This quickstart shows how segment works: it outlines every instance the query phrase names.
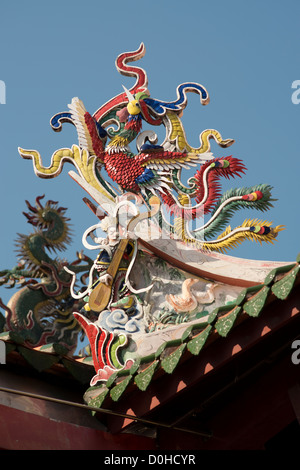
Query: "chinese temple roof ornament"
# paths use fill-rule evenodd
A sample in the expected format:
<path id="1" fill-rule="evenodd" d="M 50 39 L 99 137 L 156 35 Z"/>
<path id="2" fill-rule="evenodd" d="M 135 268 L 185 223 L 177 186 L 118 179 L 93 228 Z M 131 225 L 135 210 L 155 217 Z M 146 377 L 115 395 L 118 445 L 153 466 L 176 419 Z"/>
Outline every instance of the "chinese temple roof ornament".
<path id="1" fill-rule="evenodd" d="M 93 263 L 91 259 L 81 253 L 77 253 L 77 258 L 71 263 L 48 254 L 52 252 L 55 254 L 66 249 L 71 240 L 70 235 L 69 219 L 65 216 L 66 208 L 58 206 L 57 202 L 50 200 L 43 204 L 42 200 L 44 196 L 36 197 L 35 207 L 26 201 L 29 211 L 23 213 L 34 230 L 28 235 L 20 234 L 16 242 L 17 250 L 21 260 L 15 268 L 0 270 L 0 285 L 5 285 L 11 288 L 17 286 L 21 288 L 11 297 L 7 305 L 0 305 L 6 310 L 5 329 L 11 332 L 13 338 L 33 347 L 39 347 L 50 342 L 58 343 L 67 351 L 72 352 L 76 349 L 78 336 L 80 329 L 74 320 L 73 310 L 81 306 L 81 302 L 76 300 L 70 296 L 70 287 L 72 279 L 63 268 L 69 268 L 81 275 L 81 280 L 84 286 L 84 278 L 88 273 Z"/>
<path id="2" fill-rule="evenodd" d="M 149 93 L 147 74 L 142 68 L 128 64 L 141 59 L 146 52 L 142 43 L 138 50 L 121 54 L 116 61 L 117 70 L 126 77 L 135 77 L 135 83 L 129 90 L 124 86 L 122 91 L 90 115 L 80 98 L 73 98 L 68 111 L 60 112 L 51 118 L 50 123 L 54 131 L 61 131 L 63 123 L 71 123 L 77 130 L 78 144 L 54 152 L 49 167 L 44 166 L 39 151 L 18 149 L 23 159 L 31 159 L 37 176 L 43 178 L 52 178 L 60 175 L 66 162 L 71 163 L 77 171 L 68 171 L 71 178 L 81 186 L 94 201 L 85 198 L 85 202 L 95 213 L 95 225 L 83 229 L 83 247 L 97 252 L 96 260 L 86 257 L 87 264 L 79 270 L 79 264 L 65 264 L 60 271 L 55 265 L 55 280 L 63 285 L 73 300 L 72 314 L 89 338 L 95 372 L 90 385 L 113 384 L 114 378 L 123 374 L 125 378 L 119 386 L 118 393 L 125 388 L 128 381 L 135 375 L 140 389 L 144 389 L 159 363 L 158 359 L 166 346 L 181 345 L 172 354 L 165 356 L 162 362 L 169 373 L 173 370 L 186 346 L 194 354 L 198 354 L 214 325 L 220 334 L 226 336 L 242 307 L 234 301 L 253 289 L 253 303 L 245 302 L 250 315 L 255 317 L 257 302 L 265 296 L 265 290 L 255 287 L 261 284 L 272 269 L 278 269 L 285 263 L 270 263 L 234 258 L 224 254 L 245 240 L 272 243 L 284 227 L 273 225 L 263 218 L 248 218 L 235 228 L 230 228 L 229 222 L 235 212 L 242 209 L 255 209 L 263 213 L 273 206 L 272 189 L 268 183 L 231 189 L 221 194 L 221 179 L 241 177 L 246 169 L 242 161 L 231 155 L 213 157 L 210 145 L 211 138 L 223 149 L 235 143 L 233 139 L 224 139 L 216 129 L 202 130 L 198 149 L 189 145 L 181 119 L 188 102 L 188 92 L 199 94 L 201 105 L 209 104 L 209 96 L 205 87 L 197 83 L 187 82 L 177 87 L 175 100 L 169 102 L 156 99 Z M 165 126 L 165 138 L 161 144 L 152 127 Z M 85 271 L 86 285 L 78 287 L 76 274 Z M 146 373 L 141 366 L 150 356 L 153 360 Z M 217 316 L 217 311 L 229 312 L 224 321 Z M 190 172 L 189 180 L 184 181 L 183 169 Z M 43 269 L 53 269 L 42 259 Z M 99 230 L 106 232 L 106 237 L 99 236 Z M 35 214 L 29 220 L 34 226 Z M 198 333 L 188 342 L 193 331 Z M 136 152 L 132 149 L 135 140 Z"/>

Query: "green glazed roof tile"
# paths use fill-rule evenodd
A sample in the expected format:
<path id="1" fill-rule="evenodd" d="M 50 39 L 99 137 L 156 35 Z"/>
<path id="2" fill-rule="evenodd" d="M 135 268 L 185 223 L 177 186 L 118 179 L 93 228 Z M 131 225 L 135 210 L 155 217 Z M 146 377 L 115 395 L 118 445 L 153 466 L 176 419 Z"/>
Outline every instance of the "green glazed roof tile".
<path id="1" fill-rule="evenodd" d="M 124 392 L 131 381 L 132 379 L 132 375 L 129 375 L 129 376 L 125 378 L 118 384 L 113 387 L 110 391 L 110 395 L 113 401 L 118 401 Z"/>
<path id="2" fill-rule="evenodd" d="M 54 343 L 53 346 L 54 351 L 58 354 L 62 356 L 64 356 L 68 354 L 68 349 L 64 346 L 60 344 L 56 343 Z"/>
<path id="3" fill-rule="evenodd" d="M 286 299 L 290 293 L 293 287 L 298 273 L 300 268 L 298 264 L 297 264 L 280 280 L 273 285 L 272 287 L 272 291 L 276 296 L 278 298 L 282 300 Z"/>
<path id="4" fill-rule="evenodd" d="M 59 361 L 59 356 L 52 354 L 47 354 L 41 353 L 35 350 L 24 347 L 20 345 L 17 348 L 20 353 L 26 360 L 31 366 L 40 372 L 44 370 L 48 369 Z"/>
<path id="5" fill-rule="evenodd" d="M 194 355 L 198 355 L 201 350 L 206 342 L 207 339 L 213 327 L 212 325 L 208 325 L 205 329 L 198 334 L 191 340 L 188 342 L 187 347 L 190 352 Z"/>
<path id="6" fill-rule="evenodd" d="M 149 363 L 154 361 L 156 359 L 155 354 L 156 353 L 151 353 L 150 355 L 144 356 L 138 358 L 141 364 Z"/>
<path id="7" fill-rule="evenodd" d="M 100 408 L 109 393 L 109 388 L 106 387 L 102 385 L 101 387 L 92 387 L 85 392 L 85 396 L 84 397 L 89 406 L 97 408 Z M 94 394 L 95 390 L 99 389 L 99 394 L 91 398 L 89 395 L 90 389 Z"/>
<path id="8" fill-rule="evenodd" d="M 231 311 L 237 304 L 235 299 L 234 301 L 222 306 L 218 307 L 212 311 L 210 315 L 209 314 L 208 322 L 209 324 L 213 324 L 218 317 Z"/>
<path id="9" fill-rule="evenodd" d="M 85 356 L 87 357 L 78 358 L 78 359 L 81 363 L 93 366 L 93 360 L 92 356 Z"/>
<path id="10" fill-rule="evenodd" d="M 117 371 L 115 372 L 110 376 L 106 382 L 106 386 L 109 388 L 113 385 L 118 375 L 118 372 L 120 371 Z"/>
<path id="11" fill-rule="evenodd" d="M 262 287 L 258 293 L 257 293 L 246 302 L 243 307 L 244 310 L 249 316 L 254 317 L 258 317 L 262 311 L 265 305 L 268 296 L 270 291 L 270 287 L 265 286 L 263 287 Z"/>
<path id="12" fill-rule="evenodd" d="M 235 305 L 243 305 L 251 295 L 253 295 L 257 292 L 261 290 L 262 286 L 260 285 L 255 285 L 257 286 L 252 286 L 247 288 L 240 292 L 235 302 Z"/>
<path id="13" fill-rule="evenodd" d="M 133 375 L 137 372 L 141 364 L 140 358 L 139 358 L 135 360 L 133 364 L 129 370 L 130 370 L 130 374 Z"/>
<path id="14" fill-rule="evenodd" d="M 159 358 L 160 356 L 163 352 L 167 346 L 167 342 L 164 342 L 157 350 L 155 353 L 155 359 Z"/>
<path id="15" fill-rule="evenodd" d="M 50 343 L 41 346 L 35 349 L 41 352 L 43 352 L 47 354 L 51 354 L 56 353 L 61 356 L 64 356 L 68 354 L 68 349 L 64 346 L 60 344 L 56 343 Z"/>
<path id="16" fill-rule="evenodd" d="M 239 305 L 243 304 L 247 297 L 248 291 L 247 287 L 246 289 L 243 289 L 239 294 L 235 301 L 235 305 Z"/>
<path id="17" fill-rule="evenodd" d="M 236 320 L 239 313 L 241 312 L 242 308 L 237 306 L 232 311 L 227 314 L 226 314 L 218 319 L 215 325 L 215 327 L 220 336 L 225 337 L 227 336 L 229 332 L 232 328 Z"/>
<path id="18" fill-rule="evenodd" d="M 10 338 L 10 332 L 8 331 L 4 332 L 1 332 L 0 335 L 0 339 L 6 341 L 8 340 L 9 342 Z"/>
<path id="19" fill-rule="evenodd" d="M 130 375 L 132 375 L 130 368 L 129 369 L 127 368 L 123 368 L 119 370 L 118 373 L 118 377 L 122 377 Z"/>
<path id="20" fill-rule="evenodd" d="M 184 342 L 191 338 L 190 337 L 193 331 L 196 330 L 205 328 L 208 324 L 208 321 L 204 321 L 202 322 L 196 323 L 190 326 L 186 329 L 182 335 L 181 339 L 182 341 L 183 342 Z"/>
<path id="21" fill-rule="evenodd" d="M 167 373 L 171 374 L 176 367 L 179 362 L 184 351 L 186 347 L 186 343 L 183 343 L 172 353 L 161 361 L 161 366 Z"/>
<path id="22" fill-rule="evenodd" d="M 84 384 L 89 383 L 94 374 L 94 369 L 92 366 L 78 362 L 71 358 L 62 357 L 61 360 L 62 363 L 75 379 Z M 59 356 L 57 356 L 58 358 L 59 360 Z"/>
<path id="23" fill-rule="evenodd" d="M 281 266 L 272 270 L 266 277 L 264 283 L 265 285 L 269 285 L 270 284 L 274 281 L 277 275 L 288 272 L 289 271 L 298 265 L 294 263 L 290 265 Z"/>
<path id="24" fill-rule="evenodd" d="M 11 331 L 9 331 L 9 336 L 11 340 L 17 344 L 21 344 L 20 345 L 24 344 L 26 340 L 25 340 L 24 336 L 23 336 L 17 332 Z"/>
<path id="25" fill-rule="evenodd" d="M 136 375 L 134 381 L 140 390 L 145 391 L 149 385 L 156 370 L 158 366 L 160 360 L 156 360 L 148 367 L 142 372 Z"/>

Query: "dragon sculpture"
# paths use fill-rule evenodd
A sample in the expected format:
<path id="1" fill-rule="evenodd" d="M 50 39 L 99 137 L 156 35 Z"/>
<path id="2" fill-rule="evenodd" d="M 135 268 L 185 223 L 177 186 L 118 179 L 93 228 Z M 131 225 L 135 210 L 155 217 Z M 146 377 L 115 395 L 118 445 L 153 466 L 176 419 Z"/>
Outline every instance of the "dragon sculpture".
<path id="1" fill-rule="evenodd" d="M 120 54 L 116 60 L 116 68 L 122 75 L 136 78 L 130 90 L 126 89 L 104 104 L 93 114 L 89 114 L 80 98 L 73 98 L 68 111 L 57 113 L 51 118 L 50 123 L 54 131 L 61 132 L 63 123 L 70 123 L 75 126 L 78 138 L 78 145 L 54 151 L 49 166 L 44 166 L 39 151 L 18 148 L 22 158 L 32 160 L 36 176 L 43 178 L 53 178 L 61 173 L 66 162 L 75 166 L 77 173 L 70 171 L 70 175 L 101 207 L 107 216 L 114 215 L 118 221 L 116 228 L 120 233 L 120 241 L 113 256 L 109 260 L 106 274 L 95 283 L 91 278 L 88 287 L 82 295 L 72 292 L 75 299 L 83 298 L 87 292 L 87 302 L 81 310 L 77 309 L 74 315 L 89 337 L 97 373 L 91 383 L 107 379 L 114 371 L 132 366 L 132 358 L 123 354 L 120 361 L 119 351 L 133 339 L 124 326 L 137 326 L 149 305 L 135 295 L 142 291 L 135 290 L 129 280 L 129 271 L 134 274 L 133 265 L 138 254 L 137 242 L 126 274 L 123 279 L 128 289 L 124 298 L 118 298 L 119 304 L 114 306 L 111 285 L 115 281 L 122 258 L 126 250 L 128 237 L 136 241 L 139 223 L 147 213 L 155 229 L 150 237 L 150 242 L 157 238 L 169 238 L 171 242 L 180 239 L 182 251 L 188 246 L 199 255 L 214 252 L 223 253 L 245 240 L 272 243 L 284 227 L 272 225 L 268 220 L 247 219 L 239 226 L 232 229 L 228 224 L 235 212 L 241 209 L 256 209 L 263 212 L 272 207 L 272 187 L 267 184 L 231 189 L 222 194 L 220 180 L 243 176 L 246 168 L 241 160 L 231 155 L 218 157 L 213 156 L 210 145 L 211 138 L 223 149 L 234 144 L 234 139 L 223 139 L 220 133 L 213 129 L 206 129 L 200 135 L 200 144 L 198 148 L 189 145 L 181 119 L 187 104 L 187 94 L 191 92 L 199 95 L 202 106 L 209 104 L 209 96 L 205 87 L 198 83 L 188 82 L 179 85 L 176 90 L 177 98 L 173 101 L 163 101 L 152 98 L 148 89 L 147 75 L 142 68 L 127 64 L 141 59 L 146 54 L 143 42 L 136 51 Z M 199 314 L 197 310 L 199 302 L 215 305 L 215 286 L 196 294 L 189 291 L 195 280 L 187 279 L 181 296 L 169 292 L 164 298 L 174 310 L 166 313 L 184 318 Z M 117 216 L 120 208 L 127 205 L 131 210 L 132 221 L 122 225 Z M 166 132 L 163 142 L 158 146 L 158 138 L 153 129 L 142 130 L 143 125 L 155 127 L 164 126 Z M 185 182 L 183 170 L 191 171 L 193 167 L 198 167 Z M 117 333 L 116 320 L 122 319 L 122 336 Z M 55 272 L 59 272 L 60 285 L 65 279 L 61 269 L 55 266 Z M 69 266 L 66 273 L 71 277 L 76 275 L 76 270 Z M 102 242 L 91 249 L 102 249 L 106 242 Z M 130 146 L 135 139 L 137 151 L 133 151 Z M 96 312 L 96 319 L 88 315 L 89 310 Z M 99 269 L 104 267 L 99 263 L 90 269 Z M 133 306 L 127 302 L 132 299 L 131 292 L 135 300 Z M 140 262 L 140 266 L 146 266 L 146 260 Z M 126 303 L 128 310 L 121 309 Z M 154 282 L 147 291 L 151 292 Z M 92 232 L 91 227 L 85 234 Z"/>
<path id="2" fill-rule="evenodd" d="M 89 272 L 92 261 L 81 253 L 77 253 L 77 260 L 70 264 L 58 258 L 52 259 L 47 253 L 65 250 L 71 240 L 70 235 L 69 220 L 65 215 L 66 209 L 58 206 L 57 202 L 49 200 L 43 206 L 41 201 L 44 196 L 36 197 L 36 207 L 26 201 L 29 212 L 23 213 L 35 230 L 29 235 L 20 234 L 16 242 L 21 262 L 14 268 L 0 271 L 1 285 L 7 285 L 10 289 L 17 285 L 21 288 L 15 292 L 8 302 L 7 307 L 1 300 L 1 305 L 6 311 L 4 330 L 12 332 L 20 337 L 24 342 L 32 347 L 37 347 L 49 343 L 59 343 L 71 351 L 77 346 L 77 334 L 81 331 L 71 312 L 80 307 L 80 303 L 70 296 L 71 277 L 63 268 L 67 266 L 76 272 L 82 273 L 81 282 L 85 283 L 85 275 Z"/>

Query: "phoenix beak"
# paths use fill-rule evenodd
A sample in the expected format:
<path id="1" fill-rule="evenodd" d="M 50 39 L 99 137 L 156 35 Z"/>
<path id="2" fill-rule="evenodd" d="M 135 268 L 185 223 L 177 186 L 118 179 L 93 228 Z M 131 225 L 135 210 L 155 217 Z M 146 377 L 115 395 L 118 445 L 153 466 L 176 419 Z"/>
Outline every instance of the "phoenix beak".
<path id="1" fill-rule="evenodd" d="M 133 95 L 131 94 L 129 90 L 128 90 L 122 85 L 127 97 L 129 102 L 133 101 L 134 99 Z"/>

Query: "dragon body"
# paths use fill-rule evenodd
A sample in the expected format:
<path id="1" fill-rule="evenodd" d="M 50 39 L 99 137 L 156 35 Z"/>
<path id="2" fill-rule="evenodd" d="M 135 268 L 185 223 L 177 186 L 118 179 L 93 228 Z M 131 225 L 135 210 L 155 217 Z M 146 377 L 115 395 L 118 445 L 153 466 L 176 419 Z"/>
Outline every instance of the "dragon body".
<path id="1" fill-rule="evenodd" d="M 37 347 L 49 343 L 60 343 L 70 351 L 76 347 L 78 334 L 80 329 L 72 314 L 74 310 L 80 308 L 79 302 L 72 298 L 70 292 L 71 276 L 65 271 L 64 266 L 68 266 L 75 272 L 82 273 L 82 282 L 84 282 L 84 277 L 89 271 L 92 261 L 81 253 L 77 253 L 77 260 L 70 264 L 58 258 L 52 258 L 48 253 L 64 250 L 71 241 L 68 220 L 65 215 L 66 208 L 59 207 L 55 201 L 49 201 L 43 206 L 41 202 L 42 197 L 37 197 L 35 207 L 26 201 L 29 212 L 24 214 L 35 230 L 29 235 L 20 234 L 16 242 L 21 261 L 17 267 L 0 271 L 1 284 L 7 284 L 12 288 L 17 284 L 21 287 L 12 296 L 5 307 L 1 301 L 2 306 L 6 311 L 5 325 L 4 330 L 12 332 L 20 337 L 31 346 Z"/>

